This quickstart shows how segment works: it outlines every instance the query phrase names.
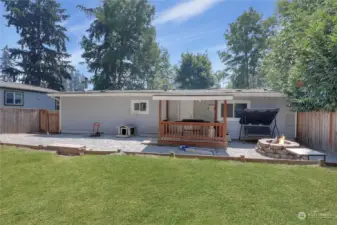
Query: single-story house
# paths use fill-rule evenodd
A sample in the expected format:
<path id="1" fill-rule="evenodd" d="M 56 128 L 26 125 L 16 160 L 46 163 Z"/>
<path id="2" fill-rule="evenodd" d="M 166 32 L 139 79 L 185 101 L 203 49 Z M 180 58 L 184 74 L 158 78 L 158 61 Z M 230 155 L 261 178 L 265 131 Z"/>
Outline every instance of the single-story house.
<path id="1" fill-rule="evenodd" d="M 45 109 L 54 110 L 57 108 L 58 101 L 51 97 L 46 94 L 48 93 L 57 93 L 57 91 L 50 89 L 39 87 L 18 83 L 1 81 L 0 81 L 0 107 L 23 108 Z"/>
<path id="2" fill-rule="evenodd" d="M 280 108 L 276 118 L 279 131 L 290 139 L 295 138 L 296 114 L 287 107 L 286 97 L 281 93 L 264 89 L 249 89 L 245 90 L 227 89 L 210 89 L 208 90 L 169 90 L 165 91 L 153 90 L 129 91 L 125 90 L 117 91 L 60 92 L 47 94 L 50 96 L 59 99 L 60 103 L 60 131 L 64 133 L 91 133 L 93 129 L 93 123 L 97 122 L 101 125 L 100 130 L 107 134 L 117 134 L 117 126 L 131 124 L 136 128 L 136 135 L 158 136 L 158 143 L 167 144 L 178 144 L 194 142 L 206 147 L 210 143 L 216 147 L 227 146 L 226 132 L 230 135 L 232 139 L 238 139 L 240 130 L 239 118 L 236 114 L 237 109 L 253 108 Z"/>

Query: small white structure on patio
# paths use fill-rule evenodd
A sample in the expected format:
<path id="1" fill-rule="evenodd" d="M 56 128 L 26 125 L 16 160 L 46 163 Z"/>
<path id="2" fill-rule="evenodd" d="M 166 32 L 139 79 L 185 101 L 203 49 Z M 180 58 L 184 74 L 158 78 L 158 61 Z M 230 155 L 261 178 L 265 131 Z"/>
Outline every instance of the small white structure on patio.
<path id="1" fill-rule="evenodd" d="M 126 124 L 128 125 L 121 125 L 117 127 L 118 134 L 115 136 L 120 137 L 130 137 L 134 135 L 135 135 L 135 126 L 130 124 Z"/>

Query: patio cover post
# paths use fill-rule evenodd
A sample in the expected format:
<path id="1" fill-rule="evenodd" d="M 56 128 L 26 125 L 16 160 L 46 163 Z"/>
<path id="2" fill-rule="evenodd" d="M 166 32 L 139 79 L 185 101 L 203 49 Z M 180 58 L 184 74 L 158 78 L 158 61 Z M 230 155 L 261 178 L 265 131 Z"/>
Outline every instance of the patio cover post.
<path id="1" fill-rule="evenodd" d="M 168 122 L 169 118 L 168 116 L 169 112 L 169 100 L 166 100 L 166 119 Z"/>
<path id="2" fill-rule="evenodd" d="M 158 120 L 159 118 L 158 123 L 158 129 L 159 127 L 158 134 L 159 132 L 159 136 L 160 138 L 162 134 L 161 132 L 161 128 L 162 114 L 162 100 L 159 100 L 159 109 Z"/>
<path id="3" fill-rule="evenodd" d="M 223 129 L 224 139 L 224 143 L 225 147 L 227 147 L 227 143 L 228 145 L 227 140 L 227 101 L 225 100 L 224 99 L 223 115 Z"/>
<path id="4" fill-rule="evenodd" d="M 218 121 L 217 120 L 217 107 L 218 101 L 216 100 L 214 100 L 214 122 Z"/>

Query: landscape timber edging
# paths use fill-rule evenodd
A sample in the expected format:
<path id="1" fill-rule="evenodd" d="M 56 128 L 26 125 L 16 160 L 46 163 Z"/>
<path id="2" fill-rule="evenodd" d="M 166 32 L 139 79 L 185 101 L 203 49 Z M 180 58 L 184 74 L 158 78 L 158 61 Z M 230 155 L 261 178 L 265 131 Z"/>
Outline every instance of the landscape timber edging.
<path id="1" fill-rule="evenodd" d="M 297 165 L 311 165 L 328 166 L 337 167 L 337 163 L 327 162 L 320 160 L 299 160 L 277 159 L 269 159 L 247 158 L 242 155 L 238 157 L 218 156 L 204 155 L 180 154 L 160 153 L 155 153 L 133 152 L 121 152 L 125 155 L 138 156 L 157 156 L 181 158 L 194 159 L 209 159 L 227 161 L 251 162 L 258 163 L 278 164 Z M 55 146 L 30 145 L 22 144 L 4 143 L 0 142 L 0 145 L 13 146 L 17 147 L 28 148 L 36 150 L 47 150 L 56 151 L 58 154 L 75 156 L 73 155 L 84 155 L 88 154 L 93 155 L 107 155 L 114 154 L 118 155 L 119 153 L 116 151 L 97 151 L 87 150 L 84 148 L 73 148 L 58 146 L 56 149 Z"/>

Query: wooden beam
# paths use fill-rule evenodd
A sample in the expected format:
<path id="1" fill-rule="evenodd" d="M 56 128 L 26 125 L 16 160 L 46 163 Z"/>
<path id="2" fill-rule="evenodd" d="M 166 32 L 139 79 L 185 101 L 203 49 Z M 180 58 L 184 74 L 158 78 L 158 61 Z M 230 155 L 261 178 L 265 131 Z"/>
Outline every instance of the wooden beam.
<path id="1" fill-rule="evenodd" d="M 167 122 L 169 119 L 168 114 L 169 116 L 169 100 L 166 100 L 166 118 Z"/>
<path id="2" fill-rule="evenodd" d="M 162 134 L 161 132 L 161 128 L 162 114 L 162 100 L 159 100 L 159 108 L 158 112 L 159 110 L 158 115 L 158 132 L 159 138 L 160 138 Z"/>
<path id="3" fill-rule="evenodd" d="M 217 121 L 217 105 L 218 101 L 216 99 L 214 102 L 214 122 Z"/>
<path id="4" fill-rule="evenodd" d="M 224 143 L 224 144 L 226 148 L 228 144 L 227 141 L 227 102 L 228 101 L 224 100 L 224 104 L 223 117 L 223 127 Z"/>

